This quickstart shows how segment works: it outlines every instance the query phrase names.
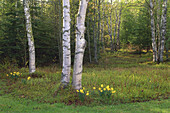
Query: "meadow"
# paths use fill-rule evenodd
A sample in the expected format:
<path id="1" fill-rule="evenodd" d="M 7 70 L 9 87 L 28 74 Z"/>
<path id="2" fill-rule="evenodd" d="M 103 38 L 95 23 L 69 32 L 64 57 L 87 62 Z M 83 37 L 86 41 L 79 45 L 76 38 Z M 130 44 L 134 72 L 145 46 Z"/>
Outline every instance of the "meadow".
<path id="1" fill-rule="evenodd" d="M 169 77 L 170 69 L 170 62 L 165 62 L 158 64 L 152 62 L 152 53 L 135 54 L 135 52 L 127 51 L 117 51 L 119 52 L 111 53 L 109 52 L 101 54 L 100 62 L 98 64 L 92 63 L 91 64 L 85 63 L 84 65 L 83 76 L 82 81 L 83 89 L 77 91 L 72 89 L 71 84 L 66 88 L 64 89 L 60 87 L 61 74 L 61 70 L 60 66 L 53 65 L 46 67 L 38 67 L 36 72 L 30 75 L 28 68 L 18 68 L 14 65 L 2 64 L 0 80 L 0 112 L 30 112 L 50 112 L 55 111 L 57 112 L 65 110 L 71 112 L 83 112 L 87 111 L 92 112 L 143 112 L 168 112 L 170 107 L 169 101 L 170 87 Z"/>

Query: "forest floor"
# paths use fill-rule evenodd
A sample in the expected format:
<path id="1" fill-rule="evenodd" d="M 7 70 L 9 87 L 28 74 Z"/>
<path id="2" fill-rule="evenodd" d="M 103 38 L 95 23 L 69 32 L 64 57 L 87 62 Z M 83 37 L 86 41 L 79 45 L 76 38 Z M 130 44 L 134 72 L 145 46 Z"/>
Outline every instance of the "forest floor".
<path id="1" fill-rule="evenodd" d="M 46 67 L 38 67 L 36 73 L 32 74 L 28 74 L 28 68 L 18 68 L 11 65 L 6 67 L 0 77 L 0 112 L 41 112 L 85 112 L 113 112 L 117 113 L 121 112 L 127 112 L 131 113 L 135 112 L 144 113 L 159 112 L 168 113 L 170 106 L 169 96 L 170 92 L 170 84 L 169 80 L 170 66 L 170 62 L 165 62 L 158 64 L 152 62 L 152 53 L 145 53 L 140 55 L 133 52 L 125 51 L 121 51 L 119 52 L 111 53 L 109 52 L 101 54 L 101 57 L 98 64 L 92 63 L 85 63 L 83 73 L 82 84 L 84 88 L 83 93 L 78 92 L 72 89 L 71 84 L 65 89 L 60 88 L 61 73 L 61 69 L 54 65 Z M 19 74 L 18 78 L 10 75 L 12 72 L 14 75 L 14 72 Z M 31 77 L 29 81 L 27 77 Z M 89 91 L 89 95 L 85 94 Z M 97 89 L 93 89 L 94 86 Z"/>

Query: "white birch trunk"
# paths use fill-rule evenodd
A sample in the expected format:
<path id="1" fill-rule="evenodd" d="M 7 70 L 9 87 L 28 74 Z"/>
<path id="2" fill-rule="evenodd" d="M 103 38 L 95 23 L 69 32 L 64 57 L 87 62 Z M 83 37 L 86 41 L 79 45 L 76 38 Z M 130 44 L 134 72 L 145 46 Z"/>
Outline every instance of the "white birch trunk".
<path id="1" fill-rule="evenodd" d="M 103 2 L 102 7 L 102 11 L 103 9 L 102 18 L 103 16 L 102 21 L 103 25 L 102 23 L 101 36 L 101 40 L 102 50 L 104 53 L 105 48 L 104 50 L 105 47 L 104 46 L 104 40 L 103 42 L 104 36 L 104 26 L 105 28 L 104 24 L 106 24 L 104 22 L 105 18 L 104 20 L 105 16 L 105 6 Z M 105 0 L 101 1 L 104 2 L 104 1 Z"/>
<path id="2" fill-rule="evenodd" d="M 110 28 L 112 25 L 110 27 L 108 17 L 106 17 L 107 21 L 106 20 L 107 23 L 109 35 L 110 36 L 110 40 L 111 44 L 110 42 L 111 51 L 113 51 L 113 45 L 112 32 L 112 28 Z M 110 21 L 111 21 L 111 20 L 110 19 Z"/>
<path id="3" fill-rule="evenodd" d="M 34 73 L 36 69 L 35 66 L 35 50 L 34 41 L 32 29 L 31 20 L 30 11 L 29 4 L 29 0 L 24 0 L 24 11 L 25 15 L 26 27 L 27 36 L 28 40 L 29 52 L 29 73 Z"/>
<path id="4" fill-rule="evenodd" d="M 121 7 L 119 14 L 119 18 L 118 27 L 117 40 L 117 48 L 120 49 L 120 39 L 119 34 L 120 36 L 120 30 L 121 18 L 122 6 Z"/>
<path id="5" fill-rule="evenodd" d="M 161 24 L 162 22 L 162 27 L 161 31 L 162 30 L 161 32 L 162 36 L 161 34 L 162 37 L 161 42 L 160 55 L 160 62 L 163 62 L 163 55 L 165 42 L 166 28 L 166 20 L 167 6 L 167 0 L 165 0 L 163 1 L 162 12 L 161 22 L 162 20 Z"/>
<path id="6" fill-rule="evenodd" d="M 150 0 L 150 8 L 151 22 L 151 29 L 152 41 L 153 55 L 153 62 L 156 62 L 157 60 L 157 50 L 155 36 L 155 26 L 154 19 L 153 8 L 153 4 L 152 0 Z"/>
<path id="7" fill-rule="evenodd" d="M 74 89 L 79 89 L 83 86 L 81 84 L 82 78 L 83 62 L 83 58 L 86 45 L 86 41 L 84 37 L 85 27 L 85 23 L 86 11 L 88 3 L 88 1 L 86 0 L 81 0 L 79 5 L 79 9 L 77 18 L 76 31 L 76 41 L 75 56 L 74 63 L 73 78 L 73 84 L 72 84 Z"/>
<path id="8" fill-rule="evenodd" d="M 161 50 L 160 52 L 161 45 L 161 41 L 160 30 L 160 2 L 161 4 L 160 0 L 158 0 L 158 4 L 157 15 L 157 32 L 158 44 L 158 48 L 157 61 L 159 64 L 160 60 L 160 54 Z"/>
<path id="9" fill-rule="evenodd" d="M 114 30 L 114 41 L 113 39 L 114 48 L 115 52 L 117 50 L 117 46 L 115 37 L 116 37 L 117 24 L 118 19 L 117 12 L 117 7 L 115 12 L 116 14 L 116 18 Z"/>
<path id="10" fill-rule="evenodd" d="M 88 41 L 88 45 L 89 57 L 89 61 L 91 64 L 92 59 L 91 61 L 91 50 L 90 39 L 90 35 L 89 30 L 90 32 L 89 28 L 90 29 L 89 19 L 90 17 L 89 10 L 87 8 L 88 13 L 88 17 L 89 17 L 87 21 L 87 27 L 88 25 L 87 32 Z"/>
<path id="11" fill-rule="evenodd" d="M 70 20 L 71 22 L 70 15 L 70 4 L 69 0 L 63 0 L 63 66 L 62 73 L 62 77 L 61 81 L 62 85 L 66 85 L 64 86 L 68 85 L 68 84 L 70 80 L 71 64 L 71 59 L 70 44 Z"/>

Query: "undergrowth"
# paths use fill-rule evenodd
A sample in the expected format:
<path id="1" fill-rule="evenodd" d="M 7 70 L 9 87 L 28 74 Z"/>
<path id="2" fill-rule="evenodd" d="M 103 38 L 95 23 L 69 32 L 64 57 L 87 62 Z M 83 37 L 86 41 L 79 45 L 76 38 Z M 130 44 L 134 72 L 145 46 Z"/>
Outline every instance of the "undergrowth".
<path id="1" fill-rule="evenodd" d="M 83 91 L 79 92 L 71 88 L 71 81 L 67 88 L 63 90 L 60 86 L 61 74 L 61 68 L 55 66 L 43 67 L 37 68 L 37 73 L 29 74 L 27 68 L 16 69 L 16 72 L 22 73 L 22 76 L 18 76 L 15 80 L 6 75 L 13 72 L 7 71 L 1 74 L 1 80 L 6 83 L 3 87 L 3 93 L 9 94 L 16 98 L 25 98 L 42 103 L 64 103 L 68 105 L 74 104 L 77 105 L 84 105 L 91 106 L 105 104 L 115 104 L 136 102 L 140 102 L 147 101 L 155 99 L 165 99 L 169 98 L 170 90 L 170 84 L 169 79 L 170 67 L 169 62 L 165 62 L 158 65 L 159 64 L 152 63 L 152 58 L 151 54 L 141 54 L 143 55 L 130 54 L 127 52 L 121 53 L 123 52 L 118 52 L 114 53 L 103 53 L 100 60 L 99 64 L 85 64 L 83 73 L 82 84 L 85 89 L 83 95 Z M 111 89 L 106 89 L 108 86 L 114 89 L 115 93 L 111 93 Z M 100 87 L 102 83 L 103 87 Z"/>

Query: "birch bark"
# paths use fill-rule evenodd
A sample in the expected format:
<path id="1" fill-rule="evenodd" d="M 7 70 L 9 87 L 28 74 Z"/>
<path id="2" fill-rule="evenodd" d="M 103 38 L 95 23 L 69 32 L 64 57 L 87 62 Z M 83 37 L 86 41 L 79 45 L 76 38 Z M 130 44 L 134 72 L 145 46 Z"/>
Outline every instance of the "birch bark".
<path id="1" fill-rule="evenodd" d="M 32 29 L 31 19 L 30 12 L 29 4 L 29 0 L 25 0 L 23 1 L 24 3 L 24 11 L 25 15 L 26 27 L 27 36 L 28 40 L 29 52 L 29 73 L 34 73 L 36 71 L 35 64 L 35 50 L 34 41 Z"/>
<path id="2" fill-rule="evenodd" d="M 105 25 L 104 27 L 104 22 L 105 18 L 104 20 L 105 16 L 105 6 L 103 2 L 102 7 L 103 12 L 102 15 L 102 21 L 103 25 L 102 23 L 101 34 L 101 43 L 103 53 L 104 51 L 104 47 L 105 49 L 104 44 L 104 40 L 103 42 L 104 36 L 104 29 Z M 104 2 L 104 1 L 105 0 L 101 1 Z"/>
<path id="3" fill-rule="evenodd" d="M 68 84 L 70 80 L 71 64 L 71 59 L 70 44 L 70 20 L 71 22 L 70 15 L 70 4 L 69 0 L 63 0 L 63 62 L 62 77 L 61 82 L 64 86 L 68 85 Z"/>
<path id="4" fill-rule="evenodd" d="M 87 23 L 88 29 L 87 27 L 87 32 L 88 42 L 88 46 L 89 58 L 89 59 L 90 64 L 92 60 L 91 59 L 91 50 L 90 39 L 90 35 L 89 30 L 90 32 L 89 28 L 90 30 L 89 20 L 90 16 L 89 11 L 87 8 L 88 15 L 89 19 L 88 17 Z"/>
<path id="5" fill-rule="evenodd" d="M 158 44 L 158 48 L 157 61 L 159 64 L 160 60 L 160 54 L 161 50 L 160 52 L 161 45 L 161 41 L 160 30 L 160 2 L 161 4 L 160 0 L 158 0 L 158 4 L 157 15 L 157 32 Z"/>
<path id="6" fill-rule="evenodd" d="M 88 0 L 81 0 L 79 5 L 79 9 L 77 18 L 76 31 L 76 41 L 75 56 L 74 63 L 73 78 L 73 84 L 72 84 L 74 89 L 79 89 L 83 86 L 81 84 L 82 78 L 83 62 L 83 58 L 86 45 L 86 41 L 84 37 L 85 27 L 85 21 L 86 11 L 88 3 Z"/>
<path id="7" fill-rule="evenodd" d="M 166 20 L 167 6 L 167 0 L 165 0 L 163 1 L 162 10 L 162 15 L 161 19 L 162 23 L 162 27 L 161 31 L 162 29 L 161 33 L 162 35 L 161 34 L 162 37 L 161 42 L 160 55 L 160 62 L 163 62 L 163 54 L 165 42 L 166 28 Z"/>
<path id="8" fill-rule="evenodd" d="M 114 30 L 114 42 L 113 40 L 114 47 L 115 52 L 117 49 L 116 38 L 115 40 L 116 35 L 117 25 L 118 18 L 117 13 L 117 7 L 115 12 L 116 14 L 116 18 Z"/>
<path id="9" fill-rule="evenodd" d="M 120 36 L 119 38 L 120 30 L 121 18 L 122 6 L 121 4 L 121 8 L 119 14 L 119 18 L 118 27 L 117 40 L 117 48 L 120 49 Z M 120 1 L 121 3 L 121 0 Z"/>
<path id="10" fill-rule="evenodd" d="M 153 4 L 152 0 L 150 0 L 150 8 L 151 22 L 151 30 L 152 38 L 152 42 L 153 56 L 153 62 L 156 62 L 157 60 L 157 49 L 155 37 L 155 26 L 154 19 L 153 8 Z"/>

